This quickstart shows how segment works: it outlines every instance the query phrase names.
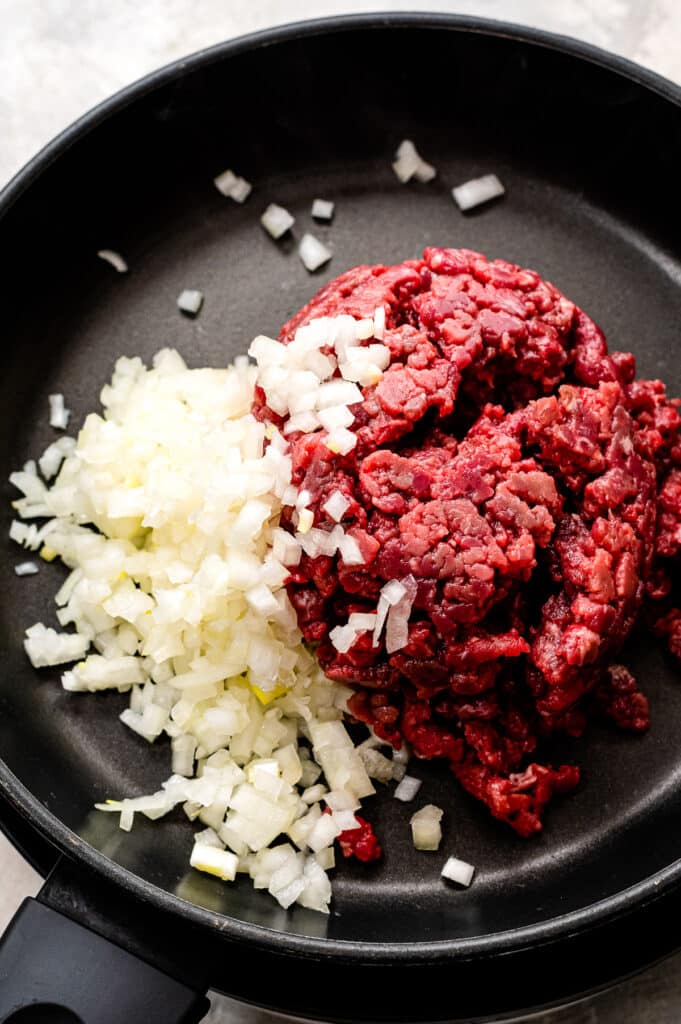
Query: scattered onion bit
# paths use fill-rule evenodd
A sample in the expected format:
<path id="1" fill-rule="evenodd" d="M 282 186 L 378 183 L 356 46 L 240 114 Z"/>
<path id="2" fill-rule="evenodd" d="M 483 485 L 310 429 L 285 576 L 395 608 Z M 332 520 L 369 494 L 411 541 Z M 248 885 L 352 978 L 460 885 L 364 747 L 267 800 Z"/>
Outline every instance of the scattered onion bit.
<path id="1" fill-rule="evenodd" d="M 500 196 L 505 193 L 505 189 L 498 177 L 494 174 L 488 174 L 476 179 L 472 179 L 452 189 L 453 198 L 462 211 L 466 211 Z"/>
<path id="2" fill-rule="evenodd" d="M 17 576 L 24 576 L 37 574 L 39 571 L 38 565 L 34 562 L 29 560 L 29 561 L 22 562 L 15 565 L 14 570 Z"/>
<path id="3" fill-rule="evenodd" d="M 194 316 L 199 312 L 203 303 L 204 297 L 202 291 L 190 289 L 185 289 L 179 295 L 177 301 L 178 308 L 184 313 Z"/>
<path id="4" fill-rule="evenodd" d="M 97 251 L 97 256 L 101 259 L 108 263 L 119 273 L 126 273 L 128 270 L 128 265 L 124 258 L 116 251 L 109 249 L 102 249 Z"/>
<path id="5" fill-rule="evenodd" d="M 70 416 L 70 411 L 65 407 L 63 395 L 59 393 L 48 395 L 50 411 L 50 417 L 49 421 L 51 426 L 56 429 L 66 429 Z"/>
<path id="6" fill-rule="evenodd" d="M 436 851 L 439 847 L 442 837 L 441 821 L 444 811 L 435 805 L 428 804 L 415 813 L 410 819 L 410 823 L 414 847 L 418 850 L 427 851 Z"/>
<path id="7" fill-rule="evenodd" d="M 445 863 L 441 871 L 441 876 L 449 880 L 456 882 L 461 885 L 467 887 L 471 884 L 475 871 L 475 867 L 457 858 L 452 856 Z"/>
<path id="8" fill-rule="evenodd" d="M 295 224 L 295 219 L 288 210 L 272 202 L 265 210 L 260 219 L 262 225 L 272 238 L 276 240 L 283 236 Z"/>
<path id="9" fill-rule="evenodd" d="M 318 198 L 313 201 L 311 211 L 311 215 L 314 219 L 326 221 L 331 221 L 333 217 L 335 205 L 332 201 L 330 201 Z"/>
<path id="10" fill-rule="evenodd" d="M 300 243 L 298 251 L 301 260 L 306 268 L 310 272 L 314 272 L 330 260 L 332 256 L 331 251 L 318 239 L 310 233 L 305 233 Z"/>
<path id="11" fill-rule="evenodd" d="M 393 796 L 397 799 L 403 802 L 409 802 L 414 799 L 422 785 L 422 781 L 406 774 L 396 787 Z"/>
<path id="12" fill-rule="evenodd" d="M 405 139 L 400 144 L 396 153 L 396 160 L 392 165 L 395 173 L 401 183 L 405 184 L 413 178 L 422 183 L 426 183 L 434 179 L 437 173 L 434 167 L 422 159 L 411 140 Z"/>
<path id="13" fill-rule="evenodd" d="M 249 195 L 252 190 L 252 185 L 243 178 L 238 176 L 229 168 L 214 178 L 213 182 L 215 186 L 221 194 L 239 203 L 243 203 Z"/>

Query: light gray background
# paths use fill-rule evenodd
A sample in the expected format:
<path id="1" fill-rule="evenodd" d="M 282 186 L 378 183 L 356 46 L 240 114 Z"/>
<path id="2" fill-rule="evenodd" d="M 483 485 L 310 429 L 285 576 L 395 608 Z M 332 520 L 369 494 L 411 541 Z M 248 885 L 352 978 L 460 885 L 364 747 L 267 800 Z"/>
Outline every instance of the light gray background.
<path id="1" fill-rule="evenodd" d="M 403 0 L 356 2 L 333 0 L 189 0 L 0 0 L 0 187 L 48 140 L 94 104 L 152 69 L 201 48 L 242 33 L 311 16 L 383 10 L 422 10 L 458 12 L 517 22 L 575 36 L 623 55 L 681 83 L 681 0 L 484 0 L 468 3 Z M 681 955 L 590 1001 L 543 1016 L 539 1024 L 678 1024 L 681 1020 Z M 36 893 L 40 880 L 0 834 L 0 932 L 24 896 Z M 281 1018 L 217 998 L 209 1018 L 211 1024 L 272 1024 Z"/>

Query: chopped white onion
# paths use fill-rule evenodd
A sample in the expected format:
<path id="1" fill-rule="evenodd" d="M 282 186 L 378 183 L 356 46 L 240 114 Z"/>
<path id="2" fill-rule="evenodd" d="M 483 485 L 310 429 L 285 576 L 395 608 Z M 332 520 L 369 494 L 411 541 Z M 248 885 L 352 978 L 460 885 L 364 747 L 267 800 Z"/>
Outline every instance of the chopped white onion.
<path id="1" fill-rule="evenodd" d="M 317 416 L 323 428 L 330 432 L 337 431 L 351 426 L 354 421 L 355 417 L 350 411 L 347 405 L 338 405 L 323 408 L 318 411 Z"/>
<path id="2" fill-rule="evenodd" d="M 435 805 L 428 804 L 415 813 L 410 820 L 413 844 L 417 850 L 434 851 L 438 849 L 442 839 L 441 821 L 443 816 L 443 810 Z"/>
<path id="3" fill-rule="evenodd" d="M 413 142 L 406 138 L 400 144 L 396 153 L 396 159 L 392 166 L 398 179 L 405 185 L 413 176 L 420 182 L 425 183 L 431 181 L 436 175 L 435 168 L 422 159 L 417 151 Z"/>
<path id="4" fill-rule="evenodd" d="M 49 421 L 51 426 L 56 429 L 66 429 L 70 416 L 70 411 L 65 407 L 63 394 L 57 393 L 48 396 L 50 411 L 50 416 Z"/>
<path id="5" fill-rule="evenodd" d="M 442 877 L 455 882 L 463 886 L 467 887 L 471 884 L 475 871 L 474 866 L 451 855 L 445 863 L 441 871 Z"/>
<path id="6" fill-rule="evenodd" d="M 297 529 L 300 534 L 305 534 L 311 529 L 314 521 L 314 514 L 310 508 L 303 508 L 298 514 L 298 520 Z"/>
<path id="7" fill-rule="evenodd" d="M 472 179 L 452 189 L 453 198 L 462 211 L 468 210 L 502 195 L 505 193 L 505 189 L 498 177 L 494 174 L 488 174 L 478 178 Z"/>
<path id="8" fill-rule="evenodd" d="M 238 857 L 233 853 L 202 842 L 195 842 L 190 859 L 191 866 L 205 873 L 211 874 L 225 881 L 231 881 L 235 879 L 238 867 Z"/>
<path id="9" fill-rule="evenodd" d="M 342 519 L 352 502 L 339 491 L 334 491 L 329 497 L 322 507 L 335 522 L 339 523 Z"/>
<path id="10" fill-rule="evenodd" d="M 346 428 L 340 427 L 330 431 L 327 436 L 324 443 L 329 450 L 335 454 L 346 455 L 353 450 L 357 443 L 357 436 Z"/>
<path id="11" fill-rule="evenodd" d="M 260 219 L 263 226 L 273 239 L 278 239 L 284 235 L 292 227 L 295 222 L 295 218 L 291 215 L 289 211 L 275 203 L 271 203 L 265 210 Z"/>
<path id="12" fill-rule="evenodd" d="M 204 298 L 202 291 L 191 289 L 185 289 L 179 295 L 177 301 L 177 306 L 181 311 L 190 315 L 196 315 L 200 311 Z"/>
<path id="13" fill-rule="evenodd" d="M 126 273 L 128 270 L 128 265 L 127 263 L 120 253 L 110 249 L 102 249 L 97 251 L 97 256 L 101 259 L 108 263 L 119 273 Z"/>
<path id="14" fill-rule="evenodd" d="M 393 795 L 397 799 L 407 803 L 413 800 L 421 787 L 422 781 L 406 774 L 396 787 Z"/>
<path id="15" fill-rule="evenodd" d="M 397 602 L 392 604 L 388 613 L 385 642 L 387 654 L 393 653 L 405 647 L 408 642 L 408 624 L 412 606 L 417 592 L 417 582 L 411 575 L 399 582 L 404 592 Z"/>
<path id="16" fill-rule="evenodd" d="M 24 576 L 37 574 L 39 571 L 38 565 L 34 562 L 29 560 L 29 561 L 22 562 L 15 565 L 14 570 L 17 576 Z"/>
<path id="17" fill-rule="evenodd" d="M 243 178 L 238 176 L 230 169 L 223 172 L 213 179 L 213 183 L 221 194 L 239 203 L 243 203 L 252 190 L 252 185 Z"/>
<path id="18" fill-rule="evenodd" d="M 334 211 L 334 202 L 318 198 L 312 202 L 311 213 L 312 217 L 318 220 L 330 221 L 333 217 Z"/>
<path id="19" fill-rule="evenodd" d="M 309 233 L 305 233 L 302 238 L 298 250 L 300 258 L 306 268 L 309 272 L 313 272 L 329 261 L 332 256 L 331 251 L 320 241 L 316 237 Z"/>
<path id="20" fill-rule="evenodd" d="M 337 626 L 329 632 L 329 639 L 336 650 L 340 653 L 346 653 L 353 645 L 357 637 L 358 631 L 349 625 Z"/>

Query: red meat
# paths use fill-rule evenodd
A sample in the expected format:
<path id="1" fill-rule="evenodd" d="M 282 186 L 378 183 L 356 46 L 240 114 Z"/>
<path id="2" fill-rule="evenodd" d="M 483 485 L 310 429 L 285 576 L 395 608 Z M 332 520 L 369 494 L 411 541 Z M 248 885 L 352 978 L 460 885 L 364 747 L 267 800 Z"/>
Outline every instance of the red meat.
<path id="1" fill-rule="evenodd" d="M 417 757 L 446 759 L 462 785 L 523 837 L 540 830 L 546 802 L 578 784 L 579 768 L 541 763 L 551 732 L 581 733 L 589 716 L 606 717 L 624 729 L 640 732 L 649 726 L 648 705 L 628 670 L 613 663 L 645 604 L 657 630 L 681 656 L 681 613 L 672 605 L 670 565 L 681 549 L 681 454 L 678 401 L 669 399 L 661 382 L 635 380 L 635 360 L 629 353 L 609 353 L 604 335 L 589 317 L 535 272 L 467 250 L 428 249 L 423 258 L 392 267 L 356 267 L 329 284 L 281 330 L 281 340 L 290 341 L 298 327 L 319 316 L 372 316 L 377 305 L 384 307 L 391 362 L 378 384 L 362 389 L 362 402 L 352 407 L 357 445 L 347 456 L 332 455 L 320 434 L 290 435 L 294 483 L 309 492 L 315 527 L 330 530 L 335 525 L 322 506 L 336 490 L 349 501 L 341 524 L 363 551 L 363 565 L 345 565 L 341 557 L 303 557 L 287 586 L 301 629 L 328 675 L 352 686 L 351 713 L 397 747 L 406 739 Z M 409 576 L 417 580 L 406 646 L 390 653 L 366 632 L 344 654 L 329 641 L 329 631 L 356 611 L 373 612 L 384 583 Z M 255 413 L 280 424 L 259 393 Z"/>

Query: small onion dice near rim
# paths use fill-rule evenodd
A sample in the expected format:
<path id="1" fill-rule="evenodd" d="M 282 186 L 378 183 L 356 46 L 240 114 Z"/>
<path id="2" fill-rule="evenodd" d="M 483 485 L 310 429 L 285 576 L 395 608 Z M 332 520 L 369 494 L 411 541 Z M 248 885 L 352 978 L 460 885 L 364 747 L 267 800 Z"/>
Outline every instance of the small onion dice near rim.
<path id="1" fill-rule="evenodd" d="M 489 174 L 468 181 L 452 189 L 452 195 L 457 205 L 464 212 L 505 194 L 505 189 L 498 177 L 494 174 Z"/>
<path id="2" fill-rule="evenodd" d="M 451 855 L 445 863 L 441 871 L 441 876 L 449 880 L 457 883 L 465 887 L 470 885 L 475 872 L 474 866 Z"/>

